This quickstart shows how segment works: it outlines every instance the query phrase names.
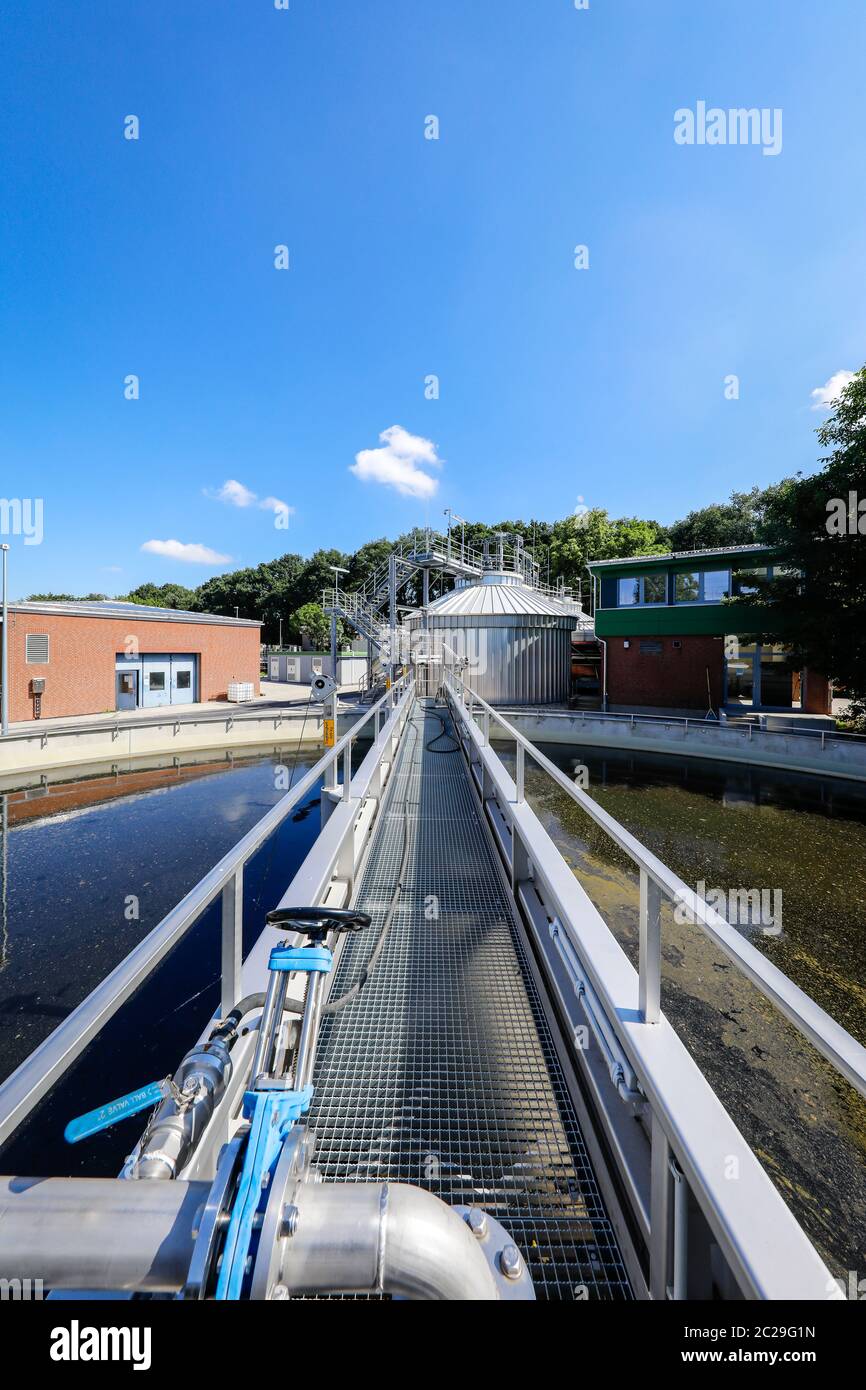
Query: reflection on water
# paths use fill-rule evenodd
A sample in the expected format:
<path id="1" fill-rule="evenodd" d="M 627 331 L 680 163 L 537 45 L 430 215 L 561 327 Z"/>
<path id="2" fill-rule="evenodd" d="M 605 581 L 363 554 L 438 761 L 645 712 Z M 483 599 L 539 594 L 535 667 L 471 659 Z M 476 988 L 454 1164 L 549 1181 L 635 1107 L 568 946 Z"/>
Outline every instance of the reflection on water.
<path id="1" fill-rule="evenodd" d="M 545 745 L 543 751 L 563 770 L 572 774 L 579 763 L 589 770 L 589 793 L 693 888 L 702 880 L 709 888 L 782 890 L 782 932 L 776 936 L 744 927 L 749 939 L 862 1043 L 866 1038 L 866 791 L 856 784 L 701 760 Z M 699 928 L 677 923 L 670 909 L 664 919 L 663 1007 L 736 1121 L 824 1254 L 843 1270 L 866 1267 L 866 1104 L 709 943 Z M 633 963 L 637 963 L 638 907 L 637 878 L 631 862 L 549 778 L 526 764 L 529 800 Z"/>
<path id="2" fill-rule="evenodd" d="M 322 751 L 287 749 L 262 757 L 89 779 L 52 787 L 46 795 L 11 794 L 1 797 L 7 829 L 2 838 L 2 956 L 0 960 L 0 1080 L 9 1074 L 255 823 L 286 793 L 286 766 L 297 783 Z M 215 904 L 87 1051 L 2 1152 L 3 1172 L 114 1174 L 136 1136 L 134 1123 L 70 1149 L 59 1139 L 67 1118 L 173 1070 L 219 1003 L 219 903 Z M 244 875 L 244 951 L 248 950 L 320 830 L 319 791 L 314 788 L 251 860 Z"/>

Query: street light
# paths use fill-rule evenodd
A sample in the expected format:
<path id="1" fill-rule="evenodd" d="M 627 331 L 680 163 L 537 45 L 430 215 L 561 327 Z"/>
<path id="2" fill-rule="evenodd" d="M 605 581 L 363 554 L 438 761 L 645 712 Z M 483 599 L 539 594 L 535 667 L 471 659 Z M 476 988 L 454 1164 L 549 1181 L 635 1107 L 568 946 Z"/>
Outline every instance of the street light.
<path id="1" fill-rule="evenodd" d="M 339 573 L 347 574 L 350 572 L 349 569 L 333 565 L 329 566 L 335 574 L 334 589 L 334 595 L 335 607 L 339 598 Z"/>
<path id="2" fill-rule="evenodd" d="M 334 588 L 334 598 L 331 616 L 331 655 L 333 666 L 333 678 L 337 680 L 337 660 L 338 656 L 337 645 L 337 616 L 336 609 L 339 603 L 339 573 L 348 574 L 349 569 L 335 565 L 330 565 L 329 568 L 335 573 Z"/>
<path id="3" fill-rule="evenodd" d="M 0 694 L 0 731 L 4 737 L 8 733 L 9 686 L 8 681 L 8 605 L 7 560 L 9 548 L 8 543 L 1 543 L 0 548 L 2 552 L 2 637 L 0 637 L 0 682 L 2 682 L 2 694 Z"/>
<path id="4" fill-rule="evenodd" d="M 450 559 L 450 539 L 452 526 L 454 522 L 459 522 L 461 526 L 461 559 L 465 559 L 465 528 L 466 520 L 457 514 L 450 508 L 446 507 L 443 513 L 449 517 L 448 525 L 449 557 Z"/>

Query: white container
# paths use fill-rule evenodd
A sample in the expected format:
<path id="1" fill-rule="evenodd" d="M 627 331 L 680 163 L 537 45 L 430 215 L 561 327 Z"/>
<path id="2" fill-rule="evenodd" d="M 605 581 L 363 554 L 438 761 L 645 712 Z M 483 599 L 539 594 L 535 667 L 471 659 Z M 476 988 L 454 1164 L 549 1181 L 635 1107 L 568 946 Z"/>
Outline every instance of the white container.
<path id="1" fill-rule="evenodd" d="M 239 703 L 253 700 L 254 696 L 254 687 L 252 682 L 239 682 L 235 681 L 230 683 L 228 687 L 227 698 L 229 702 Z"/>

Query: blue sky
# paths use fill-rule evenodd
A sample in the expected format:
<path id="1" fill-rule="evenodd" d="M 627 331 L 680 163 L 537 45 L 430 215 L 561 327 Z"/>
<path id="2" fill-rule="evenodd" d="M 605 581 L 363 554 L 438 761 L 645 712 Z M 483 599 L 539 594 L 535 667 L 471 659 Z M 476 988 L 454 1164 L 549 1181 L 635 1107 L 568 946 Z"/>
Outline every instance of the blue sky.
<path id="1" fill-rule="evenodd" d="M 267 0 L 6 1 L 2 20 L 0 441 L 3 497 L 44 498 L 43 544 L 10 536 L 13 594 L 43 589 L 120 593 L 146 579 L 197 584 L 216 571 L 329 544 L 352 550 L 366 539 L 441 519 L 444 506 L 480 520 L 566 516 L 578 502 L 669 521 L 728 492 L 816 466 L 814 389 L 865 360 L 866 260 L 862 95 L 866 8 L 859 0 L 657 0 L 531 0 L 293 0 L 287 12 Z M 677 145 L 674 112 L 701 102 L 783 110 L 783 150 L 767 157 L 757 145 Z M 140 549 L 170 539 L 232 558 L 200 564 Z M 363 472 L 408 478 L 415 496 L 349 471 L 361 451 Z M 241 507 L 219 497 L 228 479 L 257 497 Z M 270 497 L 294 508 L 288 530 L 277 529 Z M 379 440 L 393 426 L 435 445 L 435 453 L 399 435 Z M 124 117 L 139 116 L 140 139 L 124 139 Z M 574 269 L 574 246 L 589 247 L 589 270 Z M 274 269 L 276 245 L 289 246 L 289 271 Z M 139 400 L 123 397 L 128 374 L 140 378 Z M 440 399 L 425 399 L 425 378 L 439 376 Z M 739 376 L 739 399 L 725 399 L 725 377 Z M 427 116 L 439 118 L 439 140 L 424 139 Z"/>

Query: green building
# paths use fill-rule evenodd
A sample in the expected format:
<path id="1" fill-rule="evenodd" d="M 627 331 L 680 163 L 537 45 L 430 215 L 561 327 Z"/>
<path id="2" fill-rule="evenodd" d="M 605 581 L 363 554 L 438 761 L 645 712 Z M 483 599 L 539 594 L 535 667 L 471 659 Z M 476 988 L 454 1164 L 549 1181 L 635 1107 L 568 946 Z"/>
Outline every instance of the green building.
<path id="1" fill-rule="evenodd" d="M 759 544 L 594 561 L 588 567 L 592 577 L 596 635 L 605 649 L 607 708 L 690 710 L 751 709 L 829 714 L 830 691 L 826 679 L 816 673 L 792 671 L 783 648 L 762 641 L 762 612 L 745 604 L 729 605 L 732 597 L 747 599 L 755 590 L 755 576 L 773 577 L 774 551 Z M 795 612 L 786 619 L 791 626 L 797 621 Z"/>

